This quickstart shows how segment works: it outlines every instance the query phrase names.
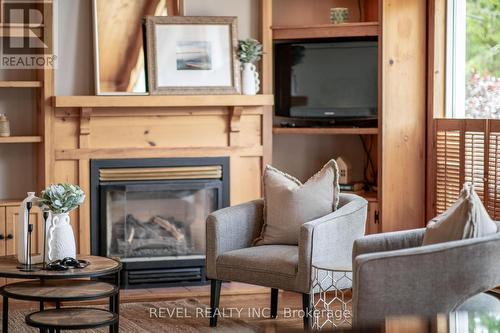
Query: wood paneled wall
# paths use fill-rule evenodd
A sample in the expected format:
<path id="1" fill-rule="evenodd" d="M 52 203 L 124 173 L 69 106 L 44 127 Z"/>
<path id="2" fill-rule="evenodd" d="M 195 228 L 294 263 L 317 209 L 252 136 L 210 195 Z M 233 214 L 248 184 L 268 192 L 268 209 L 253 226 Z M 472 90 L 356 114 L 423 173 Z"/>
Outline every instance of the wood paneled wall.
<path id="1" fill-rule="evenodd" d="M 230 156 L 230 203 L 233 205 L 261 197 L 261 174 L 264 154 L 263 139 L 264 107 L 229 108 L 225 107 L 198 107 L 196 108 L 175 108 L 119 109 L 105 108 L 93 109 L 57 108 L 52 125 L 53 132 L 54 176 L 53 182 L 66 182 L 79 184 L 86 193 L 90 193 L 90 159 L 191 157 Z M 90 201 L 88 200 L 80 209 L 72 213 L 71 219 L 78 243 L 79 253 L 86 254 L 90 252 Z"/>

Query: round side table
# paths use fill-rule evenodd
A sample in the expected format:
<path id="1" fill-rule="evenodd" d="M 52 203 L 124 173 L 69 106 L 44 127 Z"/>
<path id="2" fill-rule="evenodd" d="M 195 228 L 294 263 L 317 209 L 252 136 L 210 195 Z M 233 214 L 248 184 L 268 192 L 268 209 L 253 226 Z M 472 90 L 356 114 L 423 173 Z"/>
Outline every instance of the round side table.
<path id="1" fill-rule="evenodd" d="M 8 318 L 9 298 L 40 302 L 40 311 L 27 316 L 27 323 L 36 327 L 57 330 L 61 329 L 59 323 L 60 319 L 72 311 L 82 312 L 82 320 L 88 320 L 83 323 L 75 319 L 76 327 L 93 324 L 97 327 L 105 325 L 111 325 L 110 332 L 118 332 L 119 324 L 119 304 L 120 272 L 122 265 L 119 261 L 109 258 L 94 256 L 81 256 L 77 258 L 88 261 L 89 265 L 82 269 L 70 269 L 66 271 L 54 271 L 40 270 L 32 272 L 22 272 L 17 268 L 18 262 L 14 256 L 0 257 L 0 277 L 33 280 L 10 284 L 0 288 L 0 293 L 3 297 L 3 313 L 2 332 L 8 332 Z M 85 312 L 76 308 L 60 308 L 60 303 L 64 301 L 82 301 L 99 299 L 102 298 L 109 298 L 109 311 L 103 310 Z M 114 283 L 86 280 L 75 280 L 73 279 L 102 277 L 108 275 L 114 275 Z M 44 302 L 56 302 L 56 309 L 44 310 Z M 52 328 L 48 325 L 50 317 L 54 319 Z M 96 319 L 91 322 L 90 317 Z"/>
<path id="2" fill-rule="evenodd" d="M 312 322 L 312 329 L 319 330 L 323 328 L 352 327 L 352 315 L 349 306 L 351 303 L 351 298 L 347 299 L 345 293 L 348 288 L 352 294 L 352 265 L 348 264 L 341 264 L 329 261 L 321 261 L 312 263 L 312 277 L 310 295 L 311 293 L 311 308 L 313 309 Z"/>

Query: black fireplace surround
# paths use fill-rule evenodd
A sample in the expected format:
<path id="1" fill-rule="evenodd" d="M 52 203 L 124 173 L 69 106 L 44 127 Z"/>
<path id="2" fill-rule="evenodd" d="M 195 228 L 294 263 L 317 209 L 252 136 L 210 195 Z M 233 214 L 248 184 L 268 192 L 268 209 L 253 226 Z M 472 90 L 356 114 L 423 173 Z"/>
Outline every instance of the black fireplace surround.
<path id="1" fill-rule="evenodd" d="M 215 157 L 209 158 L 128 159 L 112 160 L 91 160 L 91 191 L 90 195 L 91 213 L 91 253 L 95 255 L 120 258 L 123 264 L 122 277 L 122 287 L 127 288 L 142 287 L 196 285 L 205 283 L 205 221 L 208 213 L 229 206 L 229 157 Z M 154 180 L 149 179 L 148 171 L 156 172 L 156 170 L 174 170 L 175 176 L 153 176 Z M 214 168 L 218 170 L 213 176 L 213 171 L 202 171 L 200 176 L 194 176 L 184 167 L 204 170 Z M 140 176 L 130 176 L 128 169 L 133 173 L 140 169 Z"/>

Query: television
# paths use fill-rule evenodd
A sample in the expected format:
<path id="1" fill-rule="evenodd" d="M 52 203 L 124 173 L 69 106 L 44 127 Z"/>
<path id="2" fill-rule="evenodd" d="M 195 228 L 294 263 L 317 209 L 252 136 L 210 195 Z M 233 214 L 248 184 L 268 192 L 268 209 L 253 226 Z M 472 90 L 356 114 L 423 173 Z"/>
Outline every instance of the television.
<path id="1" fill-rule="evenodd" d="M 377 120 L 378 92 L 378 47 L 376 41 L 357 41 L 329 42 L 288 42 L 275 44 L 275 98 L 276 116 L 299 118 L 323 119 L 335 122 L 359 120 Z"/>

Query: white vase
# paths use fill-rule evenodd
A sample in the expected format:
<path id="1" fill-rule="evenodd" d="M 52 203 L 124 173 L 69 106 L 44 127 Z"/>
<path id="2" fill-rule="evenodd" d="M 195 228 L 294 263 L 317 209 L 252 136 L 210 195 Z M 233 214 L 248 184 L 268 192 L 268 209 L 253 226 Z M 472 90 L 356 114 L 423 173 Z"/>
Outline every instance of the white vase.
<path id="1" fill-rule="evenodd" d="M 244 95 L 256 95 L 260 89 L 260 82 L 259 75 L 254 64 L 248 63 L 244 63 L 242 71 L 242 89 Z"/>
<path id="2" fill-rule="evenodd" d="M 51 221 L 47 234 L 47 258 L 49 262 L 69 257 L 76 258 L 76 249 L 75 240 L 72 227 L 71 227 L 69 214 L 65 213 L 59 214 L 51 214 Z"/>

